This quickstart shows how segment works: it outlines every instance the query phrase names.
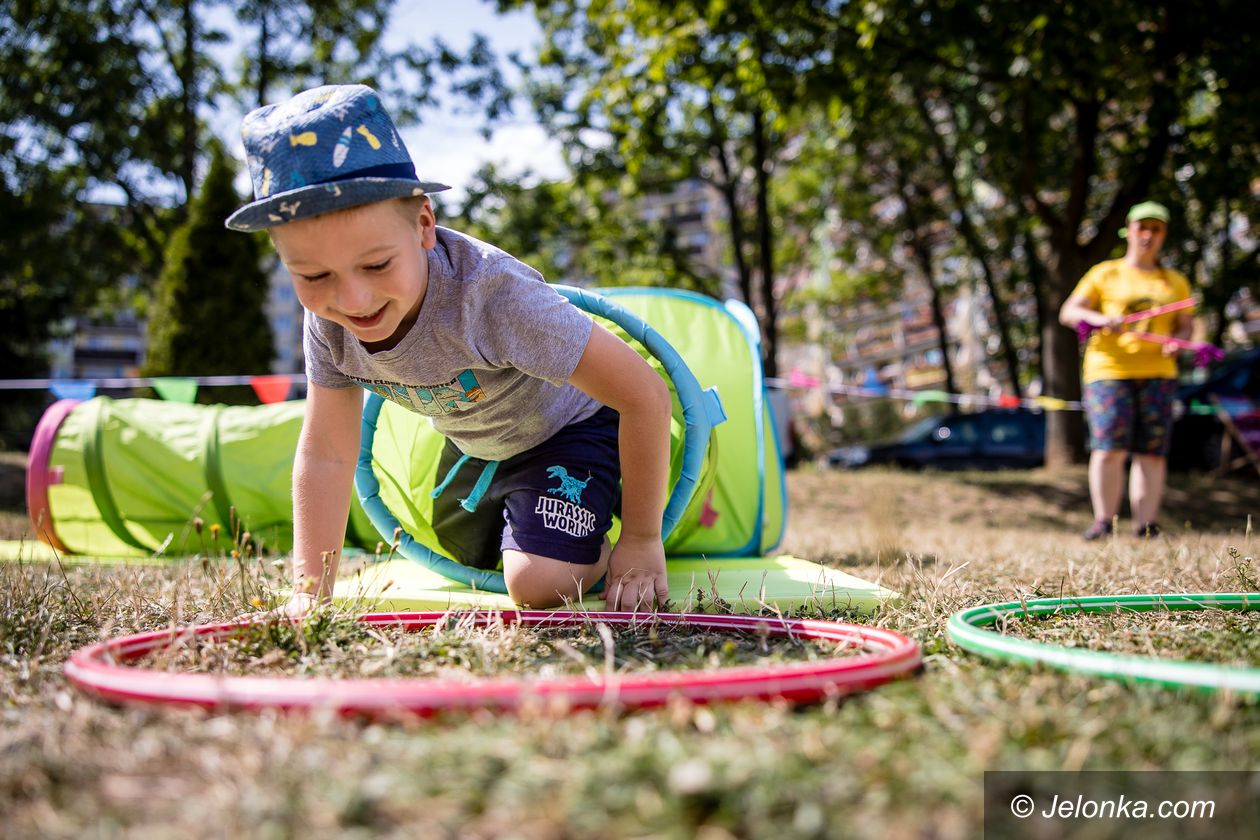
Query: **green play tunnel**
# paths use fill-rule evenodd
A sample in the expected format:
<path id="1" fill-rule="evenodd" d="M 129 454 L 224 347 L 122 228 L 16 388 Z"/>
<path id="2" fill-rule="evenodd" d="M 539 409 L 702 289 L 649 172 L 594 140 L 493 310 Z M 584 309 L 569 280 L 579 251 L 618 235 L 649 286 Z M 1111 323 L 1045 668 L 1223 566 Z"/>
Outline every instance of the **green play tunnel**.
<path id="1" fill-rule="evenodd" d="M 290 550 L 292 537 L 291 480 L 292 461 L 304 409 L 304 401 L 258 406 L 189 405 L 156 400 L 97 397 L 87 401 L 61 400 L 48 409 L 39 423 L 30 448 L 27 477 L 27 503 L 33 527 L 42 540 L 65 552 L 103 556 L 147 556 L 157 552 L 180 555 L 209 549 L 211 526 L 217 524 L 223 541 L 247 529 L 255 541 L 278 552 Z M 378 536 L 356 503 L 346 538 L 353 544 L 374 546 Z M 205 524 L 200 535 L 193 524 L 198 517 Z"/>

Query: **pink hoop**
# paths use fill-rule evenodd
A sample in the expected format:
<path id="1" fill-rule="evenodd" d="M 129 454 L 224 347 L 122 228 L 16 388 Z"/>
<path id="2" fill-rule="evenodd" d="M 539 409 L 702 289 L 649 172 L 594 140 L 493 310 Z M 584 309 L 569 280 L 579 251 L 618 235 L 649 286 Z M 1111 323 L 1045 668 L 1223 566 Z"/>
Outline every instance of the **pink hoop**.
<path id="1" fill-rule="evenodd" d="M 251 621 L 157 631 L 113 639 L 77 650 L 64 667 L 66 675 L 80 690 L 109 701 L 200 706 L 209 709 L 332 710 L 344 716 L 390 717 L 402 713 L 428 717 L 440 711 L 484 709 L 514 711 L 526 707 L 571 709 L 607 706 L 630 708 L 659 706 L 675 698 L 704 703 L 749 699 L 809 702 L 866 690 L 914 671 L 922 664 L 919 644 L 895 631 L 834 621 L 729 615 L 607 612 L 481 611 L 465 613 L 421 612 L 364 615 L 357 620 L 373 626 L 399 626 L 411 632 L 457 617 L 485 627 L 500 621 L 535 626 L 557 626 L 599 622 L 622 627 L 655 622 L 716 630 L 767 632 L 771 635 L 840 642 L 870 651 L 869 655 L 762 667 L 742 666 L 712 671 L 674 671 L 604 677 L 568 676 L 553 680 L 495 678 L 465 681 L 390 679 L 306 679 L 209 675 L 156 671 L 120 664 L 197 637 L 222 638 Z"/>

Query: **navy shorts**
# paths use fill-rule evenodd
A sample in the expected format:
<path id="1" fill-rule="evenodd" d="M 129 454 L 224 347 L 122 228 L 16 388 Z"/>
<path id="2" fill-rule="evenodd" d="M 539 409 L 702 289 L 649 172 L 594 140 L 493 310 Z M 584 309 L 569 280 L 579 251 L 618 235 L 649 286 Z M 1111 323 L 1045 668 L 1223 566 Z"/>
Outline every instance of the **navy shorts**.
<path id="1" fill-rule="evenodd" d="M 489 462 L 469 457 L 433 504 L 433 526 L 447 554 L 462 564 L 483 569 L 498 568 L 503 550 L 509 549 L 586 566 L 598 562 L 604 539 L 620 504 L 619 413 L 603 406 L 590 418 L 568 425 L 540 445 L 498 463 L 490 484 L 473 513 L 464 509 L 459 501 L 468 498 Z M 437 472 L 440 481 L 462 456 L 457 447 L 447 440 Z"/>

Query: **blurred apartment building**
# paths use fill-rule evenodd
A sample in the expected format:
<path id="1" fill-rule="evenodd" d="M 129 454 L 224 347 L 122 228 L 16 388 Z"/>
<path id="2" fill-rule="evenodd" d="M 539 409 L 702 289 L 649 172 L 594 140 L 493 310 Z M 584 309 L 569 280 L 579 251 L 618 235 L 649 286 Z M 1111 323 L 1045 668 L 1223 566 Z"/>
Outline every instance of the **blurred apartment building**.
<path id="1" fill-rule="evenodd" d="M 932 317 L 930 289 L 914 276 L 906 276 L 902 298 L 893 303 L 863 303 L 847 308 L 842 317 L 829 319 L 820 327 L 829 335 L 811 346 L 783 346 L 782 370 L 801 367 L 806 374 L 833 384 L 880 384 L 892 388 L 923 390 L 945 388 L 945 376 L 938 332 Z M 705 271 L 724 278 L 729 296 L 737 293 L 734 271 L 726 257 L 725 206 L 717 189 L 701 179 L 689 179 L 641 200 L 639 213 L 644 220 L 660 223 L 679 249 Z M 989 390 L 997 387 L 996 371 L 990 370 L 989 360 L 996 355 L 996 341 L 990 333 L 986 308 L 964 290 L 943 304 L 956 385 Z M 786 280 L 789 285 L 809 284 L 818 271 L 814 267 Z M 823 247 L 819 260 L 830 260 L 830 248 Z M 829 354 L 822 349 L 824 344 L 835 349 Z M 818 235 L 830 226 L 823 224 Z"/>
<path id="2" fill-rule="evenodd" d="M 715 186 L 698 178 L 690 178 L 677 183 L 668 190 L 647 195 L 639 201 L 638 211 L 642 220 L 660 224 L 666 236 L 672 237 L 674 246 L 703 273 L 721 277 L 733 295 L 735 287 L 734 269 L 725 257 L 727 245 L 723 233 L 726 215 L 721 195 Z"/>
<path id="3" fill-rule="evenodd" d="M 74 319 L 71 337 L 54 340 L 50 347 L 50 379 L 104 379 L 136 376 L 145 359 L 146 339 L 144 322 L 138 320 L 129 312 L 104 322 L 81 318 Z"/>
<path id="4" fill-rule="evenodd" d="M 76 318 L 67 326 L 68 337 L 50 342 L 50 379 L 105 379 L 138 377 L 146 358 L 147 344 L 146 322 L 130 309 L 122 309 L 109 319 Z M 238 371 L 243 375 L 263 373 L 302 373 L 304 369 L 302 350 L 302 308 L 295 295 L 288 274 L 277 260 L 268 273 L 271 282 L 264 309 L 272 330 L 274 354 L 271 371 Z M 129 278 L 123 282 L 133 288 L 136 280 Z"/>

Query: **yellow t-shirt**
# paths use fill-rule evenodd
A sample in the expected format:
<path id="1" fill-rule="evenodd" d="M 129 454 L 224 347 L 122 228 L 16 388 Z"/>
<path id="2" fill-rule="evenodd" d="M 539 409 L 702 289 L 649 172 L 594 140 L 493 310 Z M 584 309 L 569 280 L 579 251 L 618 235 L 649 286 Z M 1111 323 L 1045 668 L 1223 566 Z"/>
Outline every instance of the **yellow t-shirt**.
<path id="1" fill-rule="evenodd" d="M 1191 294 L 1189 281 L 1177 271 L 1163 268 L 1148 271 L 1133 267 L 1121 258 L 1097 264 L 1086 273 L 1072 293 L 1084 297 L 1088 306 L 1107 315 L 1124 315 L 1187 299 Z M 1087 343 L 1084 358 L 1083 379 L 1086 383 L 1103 380 L 1177 378 L 1176 358 L 1163 355 L 1161 344 L 1140 338 L 1124 331 L 1110 332 L 1095 329 Z M 1126 324 L 1127 329 L 1167 335 L 1171 335 L 1180 312 L 1174 312 Z"/>

